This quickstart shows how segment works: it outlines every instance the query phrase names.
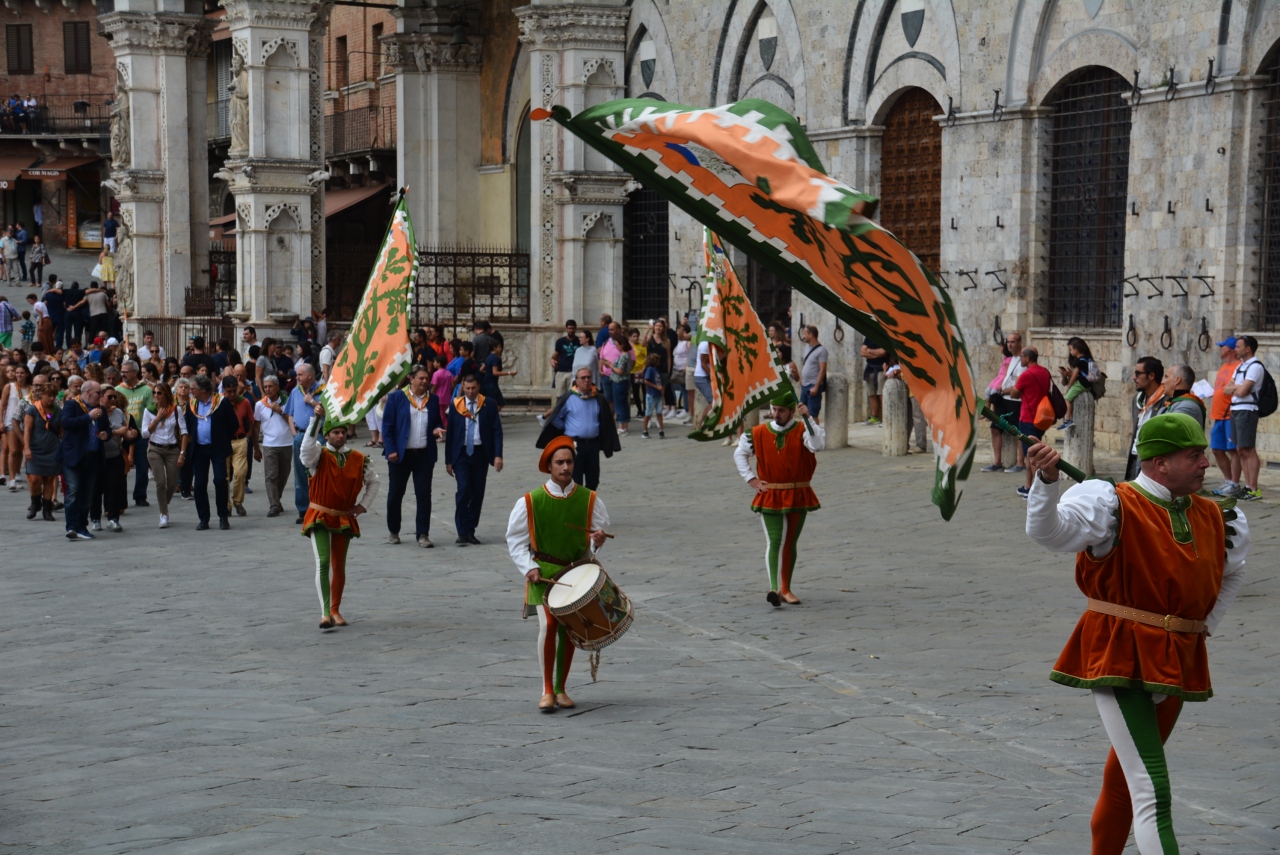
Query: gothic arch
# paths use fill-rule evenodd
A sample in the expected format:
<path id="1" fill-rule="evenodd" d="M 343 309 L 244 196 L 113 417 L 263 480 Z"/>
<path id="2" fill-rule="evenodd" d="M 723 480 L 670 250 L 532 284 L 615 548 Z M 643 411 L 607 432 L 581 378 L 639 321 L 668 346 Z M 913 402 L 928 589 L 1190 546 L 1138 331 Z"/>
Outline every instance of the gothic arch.
<path id="1" fill-rule="evenodd" d="M 624 86 L 628 97 L 649 97 L 658 100 L 685 103 L 683 90 L 679 83 L 678 67 L 671 46 L 669 37 L 660 10 L 653 0 L 634 0 L 628 24 L 627 52 L 625 57 Z M 647 38 L 651 42 L 655 57 L 655 68 L 651 83 L 644 83 L 641 72 L 639 55 L 641 44 Z"/>
<path id="2" fill-rule="evenodd" d="M 1250 74 L 1259 74 L 1272 57 L 1277 44 L 1280 40 L 1280 8 L 1274 3 L 1258 1 L 1251 5 L 1250 12 L 1243 36 L 1245 40 L 1242 49 L 1244 71 Z"/>
<path id="3" fill-rule="evenodd" d="M 929 93 L 939 105 L 944 105 L 950 92 L 947 82 L 933 66 L 914 58 L 908 58 L 884 70 L 876 84 L 864 108 L 868 124 L 880 125 L 901 96 L 912 89 L 921 89 Z M 940 106 L 940 111 L 945 112 L 945 106 Z"/>
<path id="4" fill-rule="evenodd" d="M 1010 107 L 1043 102 L 1049 92 L 1073 71 L 1091 65 L 1103 66 L 1111 69 L 1127 79 L 1132 79 L 1134 68 L 1141 68 L 1143 64 L 1137 42 L 1127 33 L 1111 27 L 1093 26 L 1075 33 L 1053 48 L 1049 47 L 1050 31 L 1061 0 L 1018 0 L 1014 11 L 1006 69 L 1004 95 L 1005 103 Z"/>
<path id="5" fill-rule="evenodd" d="M 720 104 L 759 94 L 751 90 L 773 83 L 792 100 L 792 111 L 804 124 L 807 120 L 809 110 L 803 45 L 799 25 L 790 0 L 759 0 L 749 5 L 741 5 L 735 0 L 731 0 L 727 10 L 713 74 L 712 104 Z M 765 16 L 768 10 L 776 24 L 777 51 L 792 65 L 788 70 L 770 65 L 763 74 L 748 73 L 753 63 L 748 54 L 757 47 L 754 40 L 756 28 Z"/>
<path id="6" fill-rule="evenodd" d="M 952 98 L 958 111 L 963 90 L 962 65 L 957 24 L 951 3 L 946 0 L 925 0 L 924 10 L 928 18 L 919 18 L 912 34 L 907 35 L 907 21 L 901 10 L 901 0 L 858 0 L 846 47 L 842 104 L 842 117 L 845 124 L 875 123 L 881 119 L 904 90 L 915 87 L 926 90 L 943 106 Z M 930 25 L 921 32 L 919 21 L 927 21 Z"/>
<path id="7" fill-rule="evenodd" d="M 515 155 L 515 149 L 522 119 L 531 106 L 529 56 L 525 44 L 519 43 L 512 59 L 506 90 L 505 108 L 503 121 L 502 158 L 504 162 L 511 162 Z"/>
<path id="8" fill-rule="evenodd" d="M 1062 43 L 1043 63 L 1037 71 L 1027 94 L 1034 103 L 1044 103 L 1060 83 L 1077 71 L 1090 66 L 1100 66 L 1110 69 L 1125 79 L 1132 80 L 1132 71 L 1139 61 L 1138 46 L 1126 35 L 1114 30 L 1098 28 L 1078 33 Z"/>

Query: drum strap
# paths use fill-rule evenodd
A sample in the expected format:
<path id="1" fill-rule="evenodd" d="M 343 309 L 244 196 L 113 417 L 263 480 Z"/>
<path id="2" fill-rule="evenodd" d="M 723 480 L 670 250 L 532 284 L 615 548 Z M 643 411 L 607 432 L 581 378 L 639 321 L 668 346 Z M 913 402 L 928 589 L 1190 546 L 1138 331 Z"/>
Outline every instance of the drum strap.
<path id="1" fill-rule="evenodd" d="M 532 549 L 531 554 L 535 560 L 553 564 L 563 567 L 566 567 L 574 561 L 572 560 L 564 560 L 554 556 Z"/>

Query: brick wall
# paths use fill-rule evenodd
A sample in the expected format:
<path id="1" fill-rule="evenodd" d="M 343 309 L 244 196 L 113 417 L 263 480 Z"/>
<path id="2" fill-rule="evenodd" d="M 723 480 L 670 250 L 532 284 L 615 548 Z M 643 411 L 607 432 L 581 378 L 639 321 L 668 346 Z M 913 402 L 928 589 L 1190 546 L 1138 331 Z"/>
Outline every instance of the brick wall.
<path id="1" fill-rule="evenodd" d="M 113 94 L 115 79 L 114 71 L 115 61 L 109 43 L 97 35 L 95 7 L 89 3 L 76 4 L 74 11 L 61 3 L 48 3 L 39 8 L 29 2 L 20 2 L 16 11 L 10 4 L 0 8 L 0 29 L 4 29 L 6 38 L 0 45 L 0 50 L 5 53 L 4 61 L 0 63 L 0 92 L 7 96 L 17 93 L 22 95 L 33 94 L 41 104 L 69 104 L 74 100 L 87 100 L 94 104 L 101 104 Z M 69 22 L 86 23 L 88 27 L 91 68 L 89 74 L 67 74 L 64 44 L 64 24 Z M 31 26 L 33 74 L 9 75 L 7 27 L 21 25 Z"/>

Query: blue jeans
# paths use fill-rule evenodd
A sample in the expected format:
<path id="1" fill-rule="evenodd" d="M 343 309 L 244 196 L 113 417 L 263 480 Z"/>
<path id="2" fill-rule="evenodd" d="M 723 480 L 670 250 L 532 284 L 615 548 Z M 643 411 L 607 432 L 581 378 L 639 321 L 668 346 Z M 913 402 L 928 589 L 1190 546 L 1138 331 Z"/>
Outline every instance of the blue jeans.
<path id="1" fill-rule="evenodd" d="M 87 531 L 88 519 L 88 509 L 101 466 L 101 451 L 88 452 L 77 466 L 63 465 L 63 471 L 67 484 L 67 489 L 64 506 L 66 532 Z"/>
<path id="2" fill-rule="evenodd" d="M 605 381 L 609 388 L 610 397 L 614 405 L 615 417 L 619 427 L 626 427 L 630 419 L 630 400 L 631 385 L 629 376 L 625 382 L 616 383 L 610 379 Z"/>
<path id="3" fill-rule="evenodd" d="M 810 415 L 816 418 L 820 415 L 822 393 L 815 390 L 815 386 L 801 386 L 801 392 L 800 403 L 808 408 Z"/>
<path id="4" fill-rule="evenodd" d="M 147 457 L 149 442 L 140 436 L 135 442 L 134 456 L 135 460 L 135 484 L 132 494 L 135 503 L 147 500 L 149 474 L 149 463 Z"/>
<path id="5" fill-rule="evenodd" d="M 309 475 L 300 458 L 300 449 L 305 431 L 300 431 L 293 438 L 293 463 L 295 494 L 295 507 L 299 516 L 304 516 L 309 506 Z"/>

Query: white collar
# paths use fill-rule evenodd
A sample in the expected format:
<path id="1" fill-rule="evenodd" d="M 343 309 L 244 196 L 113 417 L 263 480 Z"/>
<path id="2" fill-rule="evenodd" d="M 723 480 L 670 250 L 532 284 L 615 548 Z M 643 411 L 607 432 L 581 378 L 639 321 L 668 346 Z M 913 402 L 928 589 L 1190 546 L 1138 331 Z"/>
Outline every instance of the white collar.
<path id="1" fill-rule="evenodd" d="M 771 420 L 769 424 L 776 433 L 783 433 L 793 429 L 798 420 L 793 416 L 787 423 L 786 425 L 779 425 L 776 420 Z"/>
<path id="2" fill-rule="evenodd" d="M 343 449 L 339 449 L 334 447 L 331 443 L 326 440 L 324 447 L 328 450 L 336 454 L 346 454 L 350 452 L 345 449 L 345 444 Z"/>
<path id="3" fill-rule="evenodd" d="M 1171 493 L 1169 489 L 1148 476 L 1143 472 L 1139 472 L 1136 482 L 1139 486 L 1148 492 L 1164 501 L 1172 501 Z"/>
<path id="4" fill-rule="evenodd" d="M 558 498 L 565 498 L 572 494 L 577 487 L 577 484 L 571 481 L 568 487 L 562 489 L 554 480 L 550 479 L 543 485 L 548 494 Z"/>

